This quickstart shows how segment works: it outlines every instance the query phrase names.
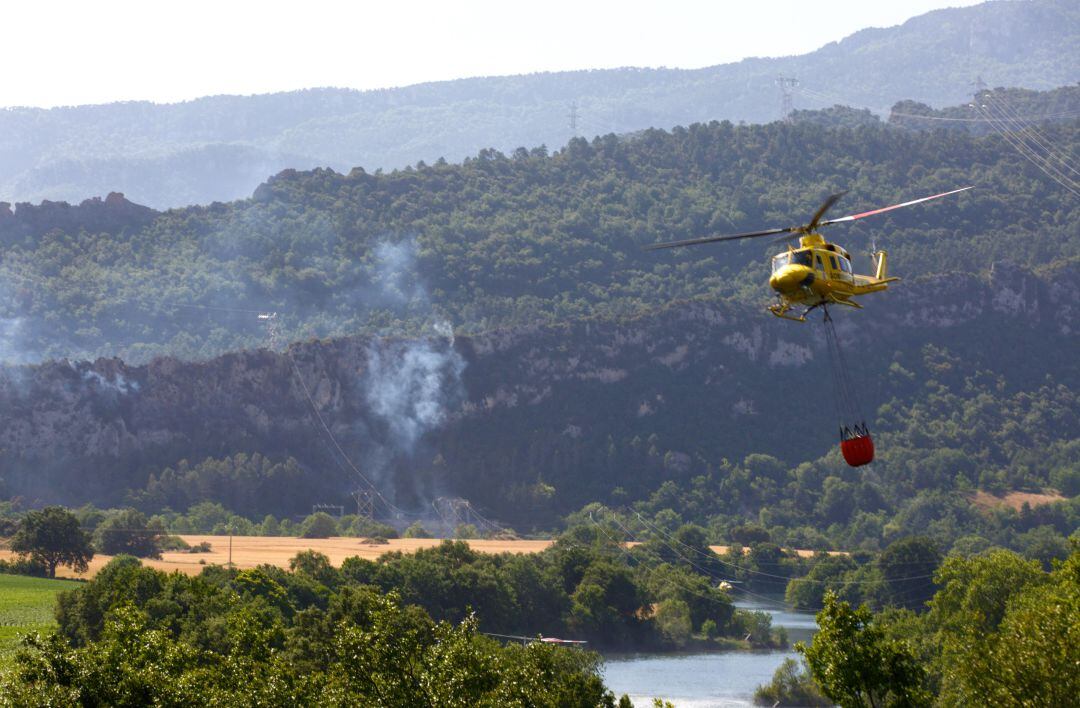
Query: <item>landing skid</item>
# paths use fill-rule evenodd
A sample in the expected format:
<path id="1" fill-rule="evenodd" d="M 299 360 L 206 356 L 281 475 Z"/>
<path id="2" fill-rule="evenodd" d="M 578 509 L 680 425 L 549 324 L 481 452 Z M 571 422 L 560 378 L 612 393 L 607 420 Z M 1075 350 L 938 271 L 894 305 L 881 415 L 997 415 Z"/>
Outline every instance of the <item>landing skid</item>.
<path id="1" fill-rule="evenodd" d="M 827 312 L 827 305 L 832 304 L 844 305 L 858 309 L 862 309 L 862 306 L 856 302 L 829 296 L 827 300 L 820 302 L 805 309 L 800 315 L 796 316 L 788 314 L 792 307 L 790 303 L 780 302 L 768 307 L 768 310 L 775 316 L 793 321 L 802 322 L 806 322 L 806 316 L 818 307 L 825 307 Z"/>
<path id="2" fill-rule="evenodd" d="M 811 311 L 823 303 L 809 307 L 800 316 L 795 316 L 787 314 L 791 309 L 790 305 L 782 303 L 769 306 L 768 310 L 775 316 L 793 321 L 802 322 L 806 322 L 806 316 Z"/>
<path id="3" fill-rule="evenodd" d="M 786 314 L 789 308 L 785 308 L 781 306 L 771 306 L 767 309 L 775 316 L 781 318 L 799 322 L 806 322 L 805 315 L 806 313 L 798 317 Z"/>

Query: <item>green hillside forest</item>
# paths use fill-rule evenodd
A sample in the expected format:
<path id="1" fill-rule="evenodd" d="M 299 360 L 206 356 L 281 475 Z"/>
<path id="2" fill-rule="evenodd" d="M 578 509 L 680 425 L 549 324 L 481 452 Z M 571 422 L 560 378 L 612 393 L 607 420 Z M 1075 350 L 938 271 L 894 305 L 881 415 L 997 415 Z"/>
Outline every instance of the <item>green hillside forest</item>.
<path id="1" fill-rule="evenodd" d="M 994 1 L 919 15 L 898 27 L 864 30 L 810 53 L 692 70 L 623 69 L 467 79 L 367 92 L 333 89 L 188 101 L 0 111 L 0 706 L 501 706 L 675 708 L 654 695 L 692 681 L 673 671 L 663 685 L 638 666 L 702 659 L 741 682 L 729 696 L 767 706 L 1072 706 L 1080 692 L 1080 69 L 1080 4 L 1069 0 Z M 802 323 L 772 316 L 772 266 L 797 235 L 818 231 L 851 253 L 855 273 L 879 275 L 855 306 L 810 309 Z M 873 438 L 874 460 L 851 467 L 839 445 L 852 427 Z M 232 550 L 243 536 L 267 553 L 259 566 Z M 617 665 L 658 685 L 621 685 Z M 651 249 L 651 245 L 697 239 L 695 248 Z"/>
<path id="2" fill-rule="evenodd" d="M 6 494 L 71 504 L 133 505 L 150 514 L 182 514 L 199 503 L 217 503 L 251 521 L 307 513 L 314 503 L 352 504 L 349 491 L 372 483 L 384 495 L 383 515 L 428 515 L 437 496 L 466 496 L 492 520 L 520 530 L 551 528 L 592 501 L 653 516 L 668 509 L 726 542 L 733 528 L 752 522 L 785 546 L 879 549 L 911 532 L 928 533 L 945 547 L 970 534 L 1018 550 L 1044 533 L 1060 540 L 1077 527 L 1077 306 L 1075 293 L 1080 227 L 1074 197 L 998 134 L 879 123 L 835 126 L 825 119 L 745 126 L 722 122 L 570 142 L 561 150 L 484 151 L 460 164 L 424 164 L 386 174 L 284 171 L 241 201 L 155 213 L 115 196 L 77 206 L 22 207 L 1 221 L 7 360 L 71 359 L 6 369 L 0 404 L 17 423 L 0 433 Z M 971 184 L 970 192 L 829 232 L 856 254 L 857 270 L 868 271 L 867 246 L 888 247 L 892 271 L 905 279 L 860 312 L 838 313 L 839 325 L 879 453 L 874 467 L 854 473 L 837 456 L 824 345 L 819 328 L 774 320 L 763 311 L 768 248 L 750 243 L 654 254 L 641 247 L 659 241 L 800 222 L 831 192 L 850 190 L 837 210 L 859 211 Z M 1063 154 L 1077 151 L 1077 122 L 1041 124 L 1041 136 Z M 1037 495 L 1026 509 L 1011 509 L 1002 496 L 1015 491 Z"/>
<path id="3" fill-rule="evenodd" d="M 758 693 L 762 701 L 960 705 L 986 695 L 1052 705 L 1073 690 L 1067 670 L 1078 648 L 1069 620 L 1078 607 L 1075 536 L 1080 523 L 1080 423 L 1077 402 L 1078 223 L 1072 194 L 997 133 L 864 121 L 833 109 L 762 127 L 719 123 L 570 142 L 556 153 L 522 149 L 383 174 L 285 171 L 239 202 L 157 212 L 115 195 L 76 206 L 21 207 L 0 220 L 4 246 L 6 357 L 0 400 L 8 424 L 0 433 L 0 535 L 12 536 L 42 503 L 63 502 L 99 551 L 138 531 L 151 557 L 180 532 L 351 536 L 559 534 L 552 548 L 532 556 L 478 554 L 461 543 L 334 566 L 317 552 L 302 553 L 286 569 L 209 567 L 196 577 L 162 574 L 124 555 L 57 603 L 57 632 L 22 640 L 0 691 L 6 704 L 202 701 L 235 705 L 297 703 L 615 705 L 594 652 L 496 639 L 557 631 L 607 651 L 783 647 L 788 639 L 763 613 L 736 609 L 723 582 L 746 594 L 818 613 L 820 633 Z M 779 321 L 764 312 L 767 247 L 748 245 L 657 255 L 641 248 L 658 241 L 800 221 L 830 192 L 852 187 L 842 206 L 857 211 L 971 184 L 969 193 L 836 232 L 866 271 L 865 247 L 886 246 L 903 281 L 858 311 L 835 314 L 878 452 L 874 464 L 853 471 L 838 456 L 827 356 L 820 326 Z M 356 489 L 375 490 L 375 516 L 309 514 L 315 504 L 351 505 Z M 1040 133 L 1056 150 L 1075 151 L 1077 122 L 1042 123 Z M 43 573 L 26 559 L 0 566 L 6 572 Z"/>

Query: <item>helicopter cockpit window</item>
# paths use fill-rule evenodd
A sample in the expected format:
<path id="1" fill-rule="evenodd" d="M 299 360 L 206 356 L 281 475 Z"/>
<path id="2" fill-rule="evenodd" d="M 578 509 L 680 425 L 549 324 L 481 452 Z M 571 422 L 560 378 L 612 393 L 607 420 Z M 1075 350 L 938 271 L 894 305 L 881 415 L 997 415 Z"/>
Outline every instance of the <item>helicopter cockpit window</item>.
<path id="1" fill-rule="evenodd" d="M 841 257 L 839 258 L 840 270 L 843 272 L 848 274 L 852 273 L 852 268 L 850 262 L 847 258 Z"/>
<path id="2" fill-rule="evenodd" d="M 792 264 L 801 265 L 808 267 L 813 267 L 812 260 L 812 253 L 809 251 L 800 251 L 792 254 Z"/>
<path id="3" fill-rule="evenodd" d="M 790 263 L 790 253 L 783 253 L 774 257 L 772 263 L 772 267 L 773 273 Z"/>

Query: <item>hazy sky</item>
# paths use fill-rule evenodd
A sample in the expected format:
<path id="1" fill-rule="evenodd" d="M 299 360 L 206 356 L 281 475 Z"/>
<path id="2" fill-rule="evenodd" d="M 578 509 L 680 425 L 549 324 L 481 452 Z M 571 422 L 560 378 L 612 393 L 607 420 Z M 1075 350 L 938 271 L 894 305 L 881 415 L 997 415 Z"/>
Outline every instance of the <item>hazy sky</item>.
<path id="1" fill-rule="evenodd" d="M 249 94 L 322 86 L 378 88 L 462 77 L 625 66 L 697 68 L 757 56 L 802 54 L 866 27 L 888 27 L 934 8 L 977 4 L 977 0 L 671 0 L 662 2 L 566 0 L 357 1 L 141 0 L 16 0 L 3 4 L 0 62 L 4 69 L 0 106 L 53 106 L 141 99 L 168 102 L 221 93 Z"/>

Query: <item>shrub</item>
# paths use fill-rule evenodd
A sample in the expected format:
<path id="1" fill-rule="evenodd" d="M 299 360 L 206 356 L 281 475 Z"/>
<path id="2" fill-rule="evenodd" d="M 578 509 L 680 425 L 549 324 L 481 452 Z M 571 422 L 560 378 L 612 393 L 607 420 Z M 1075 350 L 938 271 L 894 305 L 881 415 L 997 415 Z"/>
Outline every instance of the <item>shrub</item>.
<path id="1" fill-rule="evenodd" d="M 48 577 L 48 569 L 45 563 L 31 558 L 21 557 L 17 557 L 10 560 L 0 560 L 0 574 L 23 575 L 38 577 Z"/>
<path id="2" fill-rule="evenodd" d="M 475 525 L 462 523 L 457 525 L 454 531 L 454 538 L 459 539 L 475 539 L 479 537 L 479 533 Z"/>
<path id="3" fill-rule="evenodd" d="M 691 638 L 692 628 L 689 605 L 681 600 L 667 600 L 660 603 L 656 613 L 656 621 L 659 628 L 666 639 L 678 646 L 684 646 Z"/>
<path id="4" fill-rule="evenodd" d="M 160 540 L 160 549 L 163 551 L 189 551 L 191 547 L 184 539 L 179 536 L 173 535 L 162 536 Z"/>
<path id="5" fill-rule="evenodd" d="M 771 682 L 757 687 L 754 697 L 754 704 L 769 706 L 779 705 L 786 706 L 830 706 L 834 704 L 822 695 L 803 665 L 788 657 L 776 670 Z"/>
<path id="6" fill-rule="evenodd" d="M 418 520 L 406 528 L 403 534 L 404 538 L 432 538 L 432 534 L 426 530 L 422 524 Z"/>
<path id="7" fill-rule="evenodd" d="M 398 538 L 399 534 L 395 528 L 386 524 L 377 522 L 369 518 L 361 517 L 354 517 L 347 530 L 343 528 L 343 534 L 348 535 L 364 537 L 369 537 L 380 536 L 386 538 Z"/>

